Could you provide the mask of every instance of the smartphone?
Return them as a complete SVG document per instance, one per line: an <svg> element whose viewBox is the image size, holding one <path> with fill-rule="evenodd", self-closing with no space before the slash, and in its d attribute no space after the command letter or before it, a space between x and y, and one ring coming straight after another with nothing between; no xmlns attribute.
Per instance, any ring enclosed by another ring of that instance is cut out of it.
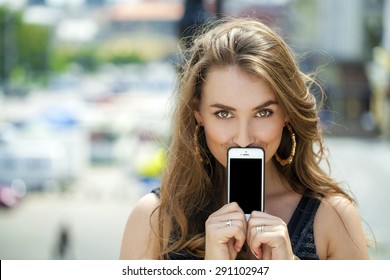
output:
<svg viewBox="0 0 390 280"><path fill-rule="evenodd" d="M248 218L250 214L253 210L264 211L265 205L265 185L264 181L265 159L264 149L255 147L245 148L232 147L228 150L227 163L227 188L228 202L237 202Z"/></svg>

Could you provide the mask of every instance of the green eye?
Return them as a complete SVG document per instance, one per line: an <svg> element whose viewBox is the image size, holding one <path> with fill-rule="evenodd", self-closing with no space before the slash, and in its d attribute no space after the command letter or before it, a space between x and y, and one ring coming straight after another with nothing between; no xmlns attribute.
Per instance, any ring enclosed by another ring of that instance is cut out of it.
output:
<svg viewBox="0 0 390 280"><path fill-rule="evenodd" d="M258 117L262 118L270 116L272 113L270 110L262 110L257 113Z"/></svg>
<svg viewBox="0 0 390 280"><path fill-rule="evenodd" d="M226 119L231 117L230 113L228 111L224 110L225 111L220 111L215 114L220 118L225 119Z"/></svg>

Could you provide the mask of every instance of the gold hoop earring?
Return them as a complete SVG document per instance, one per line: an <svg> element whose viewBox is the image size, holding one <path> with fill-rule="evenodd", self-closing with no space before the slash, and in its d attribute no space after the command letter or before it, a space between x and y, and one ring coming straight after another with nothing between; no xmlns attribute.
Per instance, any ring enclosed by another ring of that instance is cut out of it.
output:
<svg viewBox="0 0 390 280"><path fill-rule="evenodd" d="M285 159L281 159L277 152L275 153L275 157L281 166L285 166L291 164L295 155L296 145L296 141L295 134L290 124L287 123L286 125L289 131L291 137L292 145L291 151L289 157Z"/></svg>
<svg viewBox="0 0 390 280"><path fill-rule="evenodd" d="M203 150L200 145L199 140L199 130L201 126L200 124L197 124L195 128L194 134L195 152L196 157L198 158L201 163L203 163L208 164L209 162L208 157L204 158L204 154Z"/></svg>

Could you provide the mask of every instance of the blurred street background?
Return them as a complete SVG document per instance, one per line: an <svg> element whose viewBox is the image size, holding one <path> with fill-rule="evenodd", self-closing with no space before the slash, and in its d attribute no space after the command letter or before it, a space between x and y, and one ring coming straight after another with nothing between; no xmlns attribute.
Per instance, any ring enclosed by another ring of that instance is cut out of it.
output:
<svg viewBox="0 0 390 280"><path fill-rule="evenodd" d="M191 34L195 26L219 17L247 15L260 18L270 26L277 28L296 53L302 69L307 72L315 72L327 95L321 115L330 152L331 174L355 195L367 236L371 240L370 255L372 259L390 259L390 157L390 16L390 0L177 0L0 0L0 259L117 259L126 220L136 201L159 184L159 177L164 166L166 149L169 144L170 122L172 94L175 90L177 70L179 65L178 46L190 44L184 37Z"/></svg>

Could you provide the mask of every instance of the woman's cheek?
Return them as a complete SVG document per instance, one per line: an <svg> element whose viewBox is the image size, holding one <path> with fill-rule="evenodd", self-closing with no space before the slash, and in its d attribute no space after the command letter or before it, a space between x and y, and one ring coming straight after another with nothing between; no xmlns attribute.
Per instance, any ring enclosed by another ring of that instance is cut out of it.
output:
<svg viewBox="0 0 390 280"><path fill-rule="evenodd" d="M226 129L226 128L216 125L212 126L209 127L211 128L205 127L207 144L209 149L213 155L221 164L225 166L226 164L226 157L227 149L229 148L229 144L231 141L229 134L229 133Z"/></svg>

